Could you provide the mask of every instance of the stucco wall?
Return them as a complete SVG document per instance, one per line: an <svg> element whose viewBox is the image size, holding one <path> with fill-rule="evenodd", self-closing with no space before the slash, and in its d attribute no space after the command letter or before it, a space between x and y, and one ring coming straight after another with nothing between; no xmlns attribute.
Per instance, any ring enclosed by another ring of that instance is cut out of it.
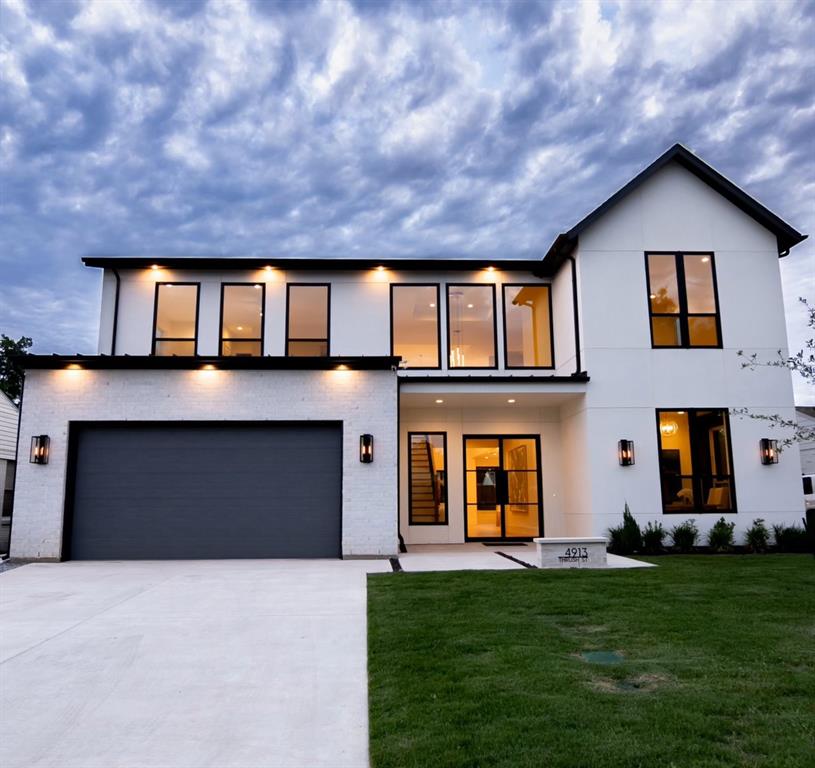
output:
<svg viewBox="0 0 815 768"><path fill-rule="evenodd" d="M21 445L34 434L48 434L51 438L50 462L44 466L21 462L18 469L11 556L19 558L60 558L69 425L70 421L140 420L330 420L343 422L343 555L391 555L397 552L397 497L396 454L397 396L394 372L332 371L153 371L33 370L27 374L20 438ZM359 463L359 434L370 433L375 436L375 462L367 465Z"/></svg>

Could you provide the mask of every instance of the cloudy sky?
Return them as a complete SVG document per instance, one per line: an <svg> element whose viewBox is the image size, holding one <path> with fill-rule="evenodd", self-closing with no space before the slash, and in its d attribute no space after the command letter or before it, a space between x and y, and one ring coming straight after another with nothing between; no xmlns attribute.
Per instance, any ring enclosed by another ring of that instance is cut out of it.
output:
<svg viewBox="0 0 815 768"><path fill-rule="evenodd" d="M94 351L100 275L79 265L81 255L474 256L494 258L541 256L557 233L569 227L673 143L679 140L802 231L815 234L815 2L438 2L227 0L0 0L0 332L35 337L37 352ZM806 321L794 298L815 295L814 247L809 240L782 262L792 348L802 347Z"/></svg>

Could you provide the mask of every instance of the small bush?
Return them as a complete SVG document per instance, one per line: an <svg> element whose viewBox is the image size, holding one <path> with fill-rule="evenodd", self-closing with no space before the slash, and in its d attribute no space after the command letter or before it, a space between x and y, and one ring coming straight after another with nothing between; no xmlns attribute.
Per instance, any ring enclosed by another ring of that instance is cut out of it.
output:
<svg viewBox="0 0 815 768"><path fill-rule="evenodd" d="M798 552L800 553L809 551L809 545L807 532L803 527L796 525L784 526L786 525L773 525L773 532L776 544L781 552Z"/></svg>
<svg viewBox="0 0 815 768"><path fill-rule="evenodd" d="M748 548L751 552L758 553L766 552L769 544L769 531L763 519L759 518L754 520L751 526L746 533L746 543Z"/></svg>
<svg viewBox="0 0 815 768"><path fill-rule="evenodd" d="M649 521L642 533L642 540L643 548L646 553L653 554L661 552L663 548L663 541L667 533L660 522L653 523Z"/></svg>
<svg viewBox="0 0 815 768"><path fill-rule="evenodd" d="M709 546L716 552L725 552L733 548L734 536L735 523L728 523L723 516L711 527L707 537Z"/></svg>
<svg viewBox="0 0 815 768"><path fill-rule="evenodd" d="M694 519L690 519L670 529L670 533L674 546L681 552L685 553L690 552L697 543L699 534L698 528L696 527Z"/></svg>
<svg viewBox="0 0 815 768"><path fill-rule="evenodd" d="M614 553L624 555L631 554L642 549L642 538L639 526L630 511L627 502L624 509L622 525L613 527L608 529L609 539L609 550Z"/></svg>

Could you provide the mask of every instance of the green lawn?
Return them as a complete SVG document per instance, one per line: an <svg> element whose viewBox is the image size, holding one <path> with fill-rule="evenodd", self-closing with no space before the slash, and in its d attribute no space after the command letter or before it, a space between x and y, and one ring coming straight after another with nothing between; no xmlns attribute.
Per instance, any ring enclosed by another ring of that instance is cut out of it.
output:
<svg viewBox="0 0 815 768"><path fill-rule="evenodd" d="M815 767L815 558L803 555L657 557L658 568L608 571L545 571L533 570L371 575L368 584L371 755L374 768L413 766L420 768L508 766L541 768L738 766ZM624 657L616 666L586 662L580 653L613 650Z"/></svg>

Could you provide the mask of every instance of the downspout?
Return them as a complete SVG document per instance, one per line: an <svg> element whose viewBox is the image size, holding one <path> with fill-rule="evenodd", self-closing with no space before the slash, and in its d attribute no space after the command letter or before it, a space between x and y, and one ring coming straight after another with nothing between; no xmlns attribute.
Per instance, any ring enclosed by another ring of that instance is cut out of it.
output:
<svg viewBox="0 0 815 768"><path fill-rule="evenodd" d="M574 375L578 375L582 373L582 366L580 346L579 316L578 301L578 292L576 272L576 263L574 258L571 254L565 257L571 262L572 291L573 299L574 329L576 368Z"/></svg>
<svg viewBox="0 0 815 768"><path fill-rule="evenodd" d="M113 268L112 271L115 277L116 282L114 306L114 314L112 330L111 349L111 355L115 355L116 353L117 332L118 322L118 314L120 290L120 276L117 268Z"/></svg>

